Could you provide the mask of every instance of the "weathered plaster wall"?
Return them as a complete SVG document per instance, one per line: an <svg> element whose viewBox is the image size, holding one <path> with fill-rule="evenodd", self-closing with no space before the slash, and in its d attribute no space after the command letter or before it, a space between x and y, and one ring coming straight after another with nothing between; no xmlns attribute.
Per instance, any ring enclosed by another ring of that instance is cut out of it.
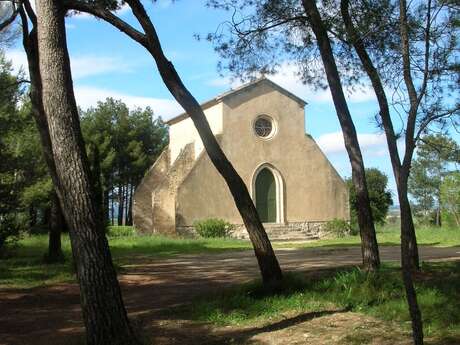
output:
<svg viewBox="0 0 460 345"><path fill-rule="evenodd" d="M179 122L172 124L169 129L170 143L169 147L171 152L171 164L175 161L181 150L189 143L194 143L195 159L203 150L203 144L191 118L187 118ZM209 108L204 110L205 115L210 125L211 129L215 135L221 134L223 130L222 103L219 103Z"/></svg>
<svg viewBox="0 0 460 345"><path fill-rule="evenodd" d="M303 105L275 90L267 84L261 83L257 86L228 98L223 102L223 132L221 142L222 148L252 193L252 182L254 173L261 164L270 163L278 170L284 181L284 222L301 222L306 220L319 222L337 218L349 219L348 196L345 184L311 137L304 133L304 114ZM227 186L204 153L178 189L176 213L177 226L188 226L198 219L212 217L220 217L238 225L242 222ZM262 114L270 116L277 122L278 132L273 138L267 140L257 137L254 133L252 124L256 117Z"/></svg>
<svg viewBox="0 0 460 345"><path fill-rule="evenodd" d="M152 228L152 233L159 233L171 235L176 235L176 202L177 190L193 166L195 160L193 143L189 143L183 148L175 162L171 165L165 177L157 187L153 190L152 197L152 209L153 213Z"/></svg>
<svg viewBox="0 0 460 345"><path fill-rule="evenodd" d="M170 156L168 147L166 147L157 160L148 171L135 191L133 201L133 224L140 232L152 232L153 228L152 217L153 217L152 200L152 194L154 189L159 186L164 179L170 167Z"/></svg>

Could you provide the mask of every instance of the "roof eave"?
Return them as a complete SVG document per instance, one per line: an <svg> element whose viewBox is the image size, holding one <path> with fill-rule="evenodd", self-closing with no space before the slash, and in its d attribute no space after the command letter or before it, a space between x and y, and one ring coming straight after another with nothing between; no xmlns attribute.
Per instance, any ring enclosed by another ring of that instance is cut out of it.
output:
<svg viewBox="0 0 460 345"><path fill-rule="evenodd" d="M298 103L303 107L308 104L306 101L295 95L289 91L283 88L269 79L264 77L243 85L237 88L228 91L199 105L204 110L217 104L223 101L224 99L234 95L242 90L250 88L261 82L267 82L273 87L281 93L292 99ZM168 125L172 125L177 123L189 117L186 111L180 114L165 122Z"/></svg>

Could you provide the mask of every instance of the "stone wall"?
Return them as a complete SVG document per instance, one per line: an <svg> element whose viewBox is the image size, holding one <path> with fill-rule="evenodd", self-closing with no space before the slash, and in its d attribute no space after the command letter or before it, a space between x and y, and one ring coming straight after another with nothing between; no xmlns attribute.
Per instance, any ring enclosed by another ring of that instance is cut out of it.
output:
<svg viewBox="0 0 460 345"><path fill-rule="evenodd" d="M153 231L153 222L152 193L162 182L165 177L170 166L170 156L168 147L163 151L156 161L148 171L135 191L133 199L133 224L139 232L147 233Z"/></svg>
<svg viewBox="0 0 460 345"><path fill-rule="evenodd" d="M295 222L283 224L265 224L264 226L268 236L272 240L312 240L322 238L328 235L324 230L324 225L328 222L322 221L307 221L303 222ZM230 237L238 239L249 239L249 236L244 225L242 224L234 224L231 232ZM177 226L177 235L184 237L197 237L197 233L193 226Z"/></svg>
<svg viewBox="0 0 460 345"><path fill-rule="evenodd" d="M167 235L177 235L176 230L176 201L177 191L183 180L191 170L194 164L194 146L192 142L184 147L175 161L168 171L165 177L162 181L159 186L156 187L152 194L152 209L153 213L152 230L153 233L159 233Z"/></svg>

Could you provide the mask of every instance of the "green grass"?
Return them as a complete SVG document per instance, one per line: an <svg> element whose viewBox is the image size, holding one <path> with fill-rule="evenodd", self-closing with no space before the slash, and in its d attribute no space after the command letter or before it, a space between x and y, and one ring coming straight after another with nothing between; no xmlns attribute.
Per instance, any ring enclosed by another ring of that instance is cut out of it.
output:
<svg viewBox="0 0 460 345"><path fill-rule="evenodd" d="M282 288L276 293L266 293L259 281L245 284L205 298L194 301L191 305L173 311L193 320L209 322L218 325L242 325L258 323L280 318L280 315L297 313L318 312L335 309L361 312L385 320L399 322L404 329L408 330L410 325L405 296L399 269L393 265L384 265L381 272L368 274L356 268L344 270L331 270L319 277L312 278L299 274L288 274ZM423 264L423 274L417 280L418 297L424 320L424 329L426 336L438 339L460 339L460 287L460 262Z"/></svg>
<svg viewBox="0 0 460 345"><path fill-rule="evenodd" d="M8 249L6 257L0 259L0 288L28 288L65 282L74 281L75 277L70 260L71 256L70 243L68 235L62 235L62 250L68 261L62 264L45 264L43 258L48 246L48 239L47 235L24 236L16 245ZM246 241L230 239L177 239L160 236L143 236L131 235L132 227L109 228L109 242L116 267L122 266L130 261L135 257L166 257L181 254L212 253L217 253L229 250L240 250L250 248L250 244Z"/></svg>
<svg viewBox="0 0 460 345"><path fill-rule="evenodd" d="M116 266L122 266L137 257L143 259L151 257L167 257L181 254L215 253L237 250L247 250L252 248L250 242L241 240L212 238L213 239L188 239L170 238L162 236L145 236L135 235L132 227L109 227L109 241ZM70 263L48 265L43 263L43 255L47 249L48 239L46 235L34 235L22 238L14 247L9 249L7 257L0 259L0 288L26 288L63 282L74 281L74 276ZM421 228L416 231L419 244L424 245L449 246L460 246L460 230L456 229ZM296 247L302 248L323 247L335 247L358 246L360 242L359 236L350 236L345 238L333 239L326 239L304 243L273 243L275 248ZM399 245L399 229L395 227L378 228L378 239L380 245ZM62 237L62 244L64 255L71 259L70 244L67 234Z"/></svg>
<svg viewBox="0 0 460 345"><path fill-rule="evenodd" d="M419 245L428 245L442 247L460 246L460 229L456 228L418 227L416 231L417 240ZM293 243L288 246L305 248L324 247L335 247L358 246L360 245L360 238L358 234L357 236L349 236L341 238L323 239L316 241L300 244ZM377 227L377 239L380 246L400 245L400 230L399 226L394 225L392 226L384 226Z"/></svg>

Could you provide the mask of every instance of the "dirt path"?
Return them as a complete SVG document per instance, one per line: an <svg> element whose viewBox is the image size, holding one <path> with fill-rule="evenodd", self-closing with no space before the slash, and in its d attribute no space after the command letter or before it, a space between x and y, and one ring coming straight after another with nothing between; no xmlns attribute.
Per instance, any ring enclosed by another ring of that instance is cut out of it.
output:
<svg viewBox="0 0 460 345"><path fill-rule="evenodd" d="M257 263L251 250L216 254L186 255L172 258L145 258L136 256L129 265L124 266L124 272L120 277L124 299L130 315L134 316L138 315L151 324L146 327L161 327L161 323L158 319L158 311L188 302L195 296L205 294L235 283L239 283L258 277ZM38 344L80 344L82 335L82 328L79 301L78 287L74 284L64 284L56 286L26 290L0 290L0 345ZM277 250L277 255L284 270L293 270L306 271L324 268L360 264L361 256L359 247L333 249L307 249ZM420 255L422 260L460 259L460 248L448 248L420 247ZM399 260L399 247L381 247L381 256L383 261Z"/></svg>

